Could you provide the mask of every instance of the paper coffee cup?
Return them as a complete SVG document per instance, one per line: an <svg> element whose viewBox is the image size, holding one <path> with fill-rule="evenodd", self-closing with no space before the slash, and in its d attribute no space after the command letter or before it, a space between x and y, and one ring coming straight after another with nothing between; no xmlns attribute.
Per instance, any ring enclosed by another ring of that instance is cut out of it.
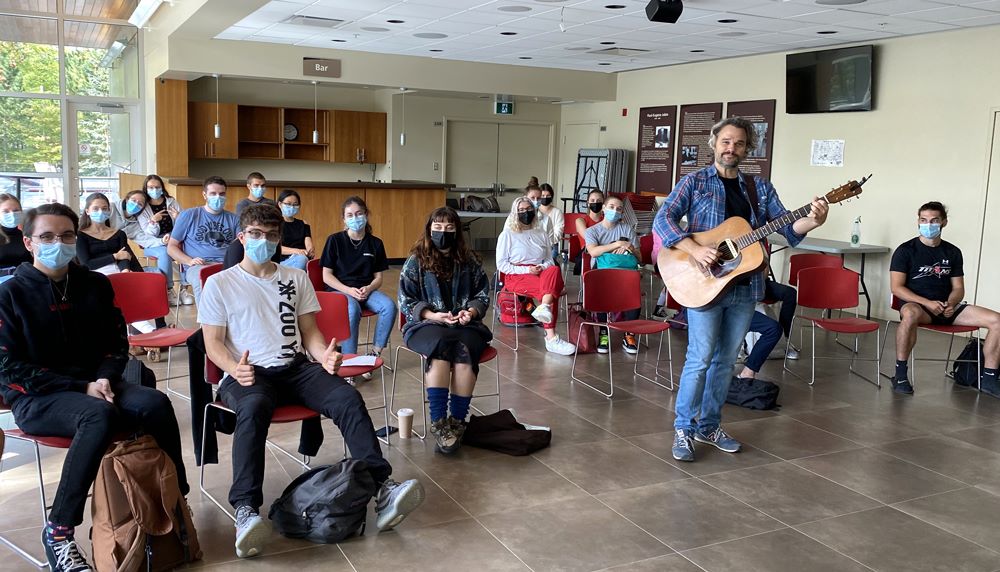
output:
<svg viewBox="0 0 1000 572"><path fill-rule="evenodd" d="M397 415L399 423L399 432L400 438L407 439L411 438L412 432L412 427L414 411L409 408L403 408L398 410Z"/></svg>

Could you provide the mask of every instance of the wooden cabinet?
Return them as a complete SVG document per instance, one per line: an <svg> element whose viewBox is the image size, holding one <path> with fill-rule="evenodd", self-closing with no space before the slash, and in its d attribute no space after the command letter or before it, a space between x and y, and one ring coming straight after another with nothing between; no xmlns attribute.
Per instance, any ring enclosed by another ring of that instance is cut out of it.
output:
<svg viewBox="0 0 1000 572"><path fill-rule="evenodd" d="M388 258L407 258L415 241L422 235L427 218L434 209L445 205L446 191L441 189L367 188L364 197L369 209L369 221L375 235L383 240Z"/></svg>
<svg viewBox="0 0 1000 572"><path fill-rule="evenodd" d="M283 158L282 149L282 112L280 108L238 105L238 158L267 159L279 159Z"/></svg>
<svg viewBox="0 0 1000 572"><path fill-rule="evenodd" d="M237 133L238 119L237 105L229 103L217 104L213 102L188 102L188 109L188 151L191 159L236 159L238 155L238 137ZM221 128L221 137L217 139L214 135L214 126L218 120Z"/></svg>
<svg viewBox="0 0 1000 572"><path fill-rule="evenodd" d="M155 89L156 161L155 172L163 177L185 177L189 174L188 141L188 107L187 102L188 82L183 80L157 79Z"/></svg>
<svg viewBox="0 0 1000 572"><path fill-rule="evenodd" d="M290 140L284 139L284 158L289 159L324 161L329 161L329 149L328 110L323 110L284 108L284 125L295 125L297 132L296 138ZM318 130L318 143L313 142L313 129Z"/></svg>
<svg viewBox="0 0 1000 572"><path fill-rule="evenodd" d="M333 110L331 114L332 148L331 161L342 163L386 163L386 142L387 114L378 112L367 112L340 110Z"/></svg>

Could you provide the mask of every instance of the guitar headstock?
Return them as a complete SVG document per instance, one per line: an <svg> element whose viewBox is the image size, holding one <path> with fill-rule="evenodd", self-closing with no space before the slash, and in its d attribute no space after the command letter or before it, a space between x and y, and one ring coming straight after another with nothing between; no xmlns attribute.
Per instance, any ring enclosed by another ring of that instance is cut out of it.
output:
<svg viewBox="0 0 1000 572"><path fill-rule="evenodd" d="M827 193L824 197L829 204L835 204L861 194L862 190L862 185L873 175L869 174L868 176L862 178L860 182L852 180L845 184Z"/></svg>

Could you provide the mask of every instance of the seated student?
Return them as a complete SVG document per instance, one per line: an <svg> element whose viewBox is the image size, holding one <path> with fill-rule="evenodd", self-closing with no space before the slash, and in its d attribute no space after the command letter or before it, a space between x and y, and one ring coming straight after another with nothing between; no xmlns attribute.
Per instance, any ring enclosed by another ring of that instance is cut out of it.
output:
<svg viewBox="0 0 1000 572"><path fill-rule="evenodd" d="M350 340L342 340L344 353L353 354L357 353L361 315L363 308L377 313L374 343L369 353L377 357L387 345L397 316L397 310L393 299L381 291L384 271L388 270L388 262L383 242L373 234L367 217L368 209L363 199L355 196L347 199L341 207L346 230L329 235L322 256L323 280L328 290L338 292L347 296L351 336ZM365 379L371 379L371 373L361 376Z"/></svg>
<svg viewBox="0 0 1000 572"><path fill-rule="evenodd" d="M563 236L565 227L565 222L563 212L553 204L554 200L554 188L546 182L540 186L540 194L538 210L542 215L543 213L551 223L550 233L551 233L553 257L558 265L559 263L559 251Z"/></svg>
<svg viewBox="0 0 1000 572"><path fill-rule="evenodd" d="M587 229L597 224L603 220L603 209L605 198L603 192L598 189L594 189L588 194L587 201L587 211L586 216L577 218L575 222L576 231L581 253L574 262L575 266L574 271L575 276L581 274L582 255L582 251L586 249L586 243L585 234Z"/></svg>
<svg viewBox="0 0 1000 572"><path fill-rule="evenodd" d="M537 185L530 185L525 188L524 196L529 199L536 212L537 226L549 236L553 235L554 223L541 209L541 205L542 189Z"/></svg>
<svg viewBox="0 0 1000 572"><path fill-rule="evenodd" d="M223 261L229 244L234 240L239 229L238 217L225 209L227 187L224 180L216 175L205 180L203 194L206 201L205 205L184 210L175 222L173 232L168 242L168 252L173 259L186 266L186 280L192 287L196 301L200 298L201 284L199 273L202 266Z"/></svg>
<svg viewBox="0 0 1000 572"><path fill-rule="evenodd" d="M51 572L82 572L92 570L75 540L74 527L82 523L88 493L95 480L100 462L116 431L140 429L151 435L175 464L181 493L186 495L189 491L181 449L179 428L169 399L160 391L121 381L128 357L125 325L122 315L113 302L114 293L107 278L72 262L76 254L78 217L70 208L61 204L45 204L25 214L23 243L33 254L33 262L20 265L13 278L0 286L0 388L18 426L30 434L74 438L64 460L60 480L42 537Z"/></svg>
<svg viewBox="0 0 1000 572"><path fill-rule="evenodd" d="M621 268L638 269L640 254L639 243L634 228L622 222L624 202L616 197L610 197L604 202L603 221L590 227L585 231L585 240L587 252L592 258L592 263L595 268ZM622 346L628 354L638 354L638 348L635 333L627 332L623 335ZM609 352L609 331L602 327L600 331L597 352L605 354ZM622 313L621 320L636 320L640 314L640 307ZM597 320L604 321L606 315L599 315Z"/></svg>
<svg viewBox="0 0 1000 572"><path fill-rule="evenodd" d="M908 379L907 363L916 339L916 332L918 324L977 326L989 330L983 346L984 359L980 385L983 392L1000 398L1000 384L997 379L997 370L1000 363L1000 312L963 302L965 291L962 253L958 247L942 239L941 230L949 224L947 210L942 203L934 201L923 204L918 211L918 236L903 243L893 253L890 265L891 293L904 303L900 309L901 320L896 335L896 371L892 380L893 390L898 393L913 394L913 388Z"/></svg>
<svg viewBox="0 0 1000 572"><path fill-rule="evenodd" d="M22 232L19 227L23 215L20 201L12 195L0 192L0 232L6 236L6 241L0 240L0 283L12 278L17 266L24 262L32 262L33 258L31 254L24 245Z"/></svg>
<svg viewBox="0 0 1000 572"><path fill-rule="evenodd" d="M245 246L245 258L237 265L208 278L198 310L198 321L202 326L207 357L227 373L218 391L224 403L237 414L233 445L233 477L228 500L236 511L236 554L242 558L262 553L270 528L258 512L263 502L262 485L264 474L265 448L272 412L277 405L302 404L335 421L353 457L365 461L375 482L381 486L376 497L377 529L386 531L397 525L424 500L424 490L418 481L412 479L400 484L390 479L391 467L383 457L366 406L359 393L336 374L343 356L335 350L336 340L327 345L315 322L320 306L306 272L272 263L281 236L282 216L277 208L270 205L251 205L241 213L238 240Z"/></svg>
<svg viewBox="0 0 1000 572"><path fill-rule="evenodd" d="M144 184L147 199L145 208L138 215L139 228L144 231L136 241L143 249L145 255L156 258L157 269L167 277L168 301L172 307L178 304L173 289L173 262L167 251L167 245L175 222L181 211L179 204L167 191L163 181L158 175L151 174L146 177ZM183 291L182 302L189 306L195 299L187 291Z"/></svg>
<svg viewBox="0 0 1000 572"><path fill-rule="evenodd" d="M505 289L516 294L540 299L540 303L531 314L534 319L542 323L545 334L545 343L547 351L561 355L573 355L576 346L558 337L555 330L558 313L558 299L564 288L561 272L552 260L549 234L538 227L535 208L528 197L522 196L514 200L503 230L498 238L496 253L497 269L507 275Z"/></svg>
<svg viewBox="0 0 1000 572"><path fill-rule="evenodd" d="M791 324L797 304L796 299L797 294L794 288L779 283L768 278L765 283L765 299L773 299L781 302L781 308L778 320L775 320L759 309L761 305L755 311L750 323L749 332L759 336L753 344L749 344L748 355L744 363L744 367L738 377L752 379L756 377L765 362L769 358L784 332L785 338L789 337ZM798 359L799 355L798 351L793 345L789 344L785 356L789 359Z"/></svg>
<svg viewBox="0 0 1000 572"><path fill-rule="evenodd" d="M406 318L403 335L406 346L428 357L426 375L427 395L431 416L430 432L434 436L437 451L448 454L458 451L465 431L468 412L479 370L479 360L492 338L492 333L482 322L490 302L490 285L479 258L467 245L458 215L452 208L442 207L432 212L427 221L423 235L415 244L401 271L398 297L400 310ZM449 417L449 387L451 389Z"/></svg>
<svg viewBox="0 0 1000 572"><path fill-rule="evenodd" d="M306 270L308 261L315 257L310 225L302 220L295 218L301 207L301 198L295 190L285 188L278 197L278 201L284 220L282 235L281 254L281 264L295 268Z"/></svg>
<svg viewBox="0 0 1000 572"><path fill-rule="evenodd" d="M112 228L110 222L112 207L106 196L101 193L93 193L86 198L83 212L80 218L77 245L77 258L80 263L90 269L106 275L127 271L142 272L142 268L128 243L128 238L123 230Z"/></svg>
<svg viewBox="0 0 1000 572"><path fill-rule="evenodd" d="M235 213L238 218L244 208L253 204L263 204L276 205L275 201L264 196L266 192L266 181L264 176L258 172L252 172L247 176L246 185L248 192L248 196L238 202L235 209Z"/></svg>

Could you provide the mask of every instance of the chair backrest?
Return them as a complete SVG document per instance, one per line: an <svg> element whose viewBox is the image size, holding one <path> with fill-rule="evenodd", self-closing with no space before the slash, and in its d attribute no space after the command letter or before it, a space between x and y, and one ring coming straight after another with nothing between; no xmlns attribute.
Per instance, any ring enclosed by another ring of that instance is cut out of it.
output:
<svg viewBox="0 0 1000 572"><path fill-rule="evenodd" d="M199 278L203 286L204 286L208 278L213 275L223 270L223 264L219 263L214 264L206 265L202 267L199 271Z"/></svg>
<svg viewBox="0 0 1000 572"><path fill-rule="evenodd" d="M205 382L214 385L218 385L222 380L225 375L224 371L206 356L205 371Z"/></svg>
<svg viewBox="0 0 1000 572"><path fill-rule="evenodd" d="M669 291L666 291L665 298L665 307L669 309L679 311L683 309L682 305L670 295Z"/></svg>
<svg viewBox="0 0 1000 572"><path fill-rule="evenodd" d="M326 290L325 284L323 280L323 272L320 259L316 258L316 259L309 260L306 267L308 276L316 292L321 292Z"/></svg>
<svg viewBox="0 0 1000 572"><path fill-rule="evenodd" d="M643 265L653 265L655 261L652 259L652 254L654 242L654 238L652 234L647 234L640 237L640 250L641 258L640 263Z"/></svg>
<svg viewBox="0 0 1000 572"><path fill-rule="evenodd" d="M815 309L844 309L858 307L860 278L857 272L843 268L813 267L804 269L799 272L798 299L799 306Z"/></svg>
<svg viewBox="0 0 1000 572"><path fill-rule="evenodd" d="M121 310L126 322L130 323L156 319L166 316L170 311L167 300L166 285L166 277L158 272L123 272L107 275L115 294L114 303Z"/></svg>
<svg viewBox="0 0 1000 572"><path fill-rule="evenodd" d="M350 339L351 335L348 311L348 302L346 296L341 293L318 291L316 293L321 309L316 315L317 325L327 343L335 338L339 341Z"/></svg>
<svg viewBox="0 0 1000 572"><path fill-rule="evenodd" d="M843 268L843 262L841 258L832 255L809 253L796 254L789 257L790 270L789 271L789 284L796 287L798 283L798 275L801 270L814 267Z"/></svg>
<svg viewBox="0 0 1000 572"><path fill-rule="evenodd" d="M892 310L900 310L905 303L906 302L901 299L894 294L890 294L890 302Z"/></svg>
<svg viewBox="0 0 1000 572"><path fill-rule="evenodd" d="M401 309L399 312L398 327L401 333L403 331L404 327L407 323L405 314L404 314Z"/></svg>
<svg viewBox="0 0 1000 572"><path fill-rule="evenodd" d="M592 258L588 251L585 249L582 250L581 267L581 276L587 273L593 269L592 266L593 265Z"/></svg>
<svg viewBox="0 0 1000 572"><path fill-rule="evenodd" d="M584 213L566 213L564 216L564 237L567 241L570 260L574 260L582 248L580 244L579 235L576 229L576 221L581 218L587 215Z"/></svg>
<svg viewBox="0 0 1000 572"><path fill-rule="evenodd" d="M602 313L624 311L641 307L641 274L635 270L615 269L594 269L583 275L583 306L586 311Z"/></svg>

